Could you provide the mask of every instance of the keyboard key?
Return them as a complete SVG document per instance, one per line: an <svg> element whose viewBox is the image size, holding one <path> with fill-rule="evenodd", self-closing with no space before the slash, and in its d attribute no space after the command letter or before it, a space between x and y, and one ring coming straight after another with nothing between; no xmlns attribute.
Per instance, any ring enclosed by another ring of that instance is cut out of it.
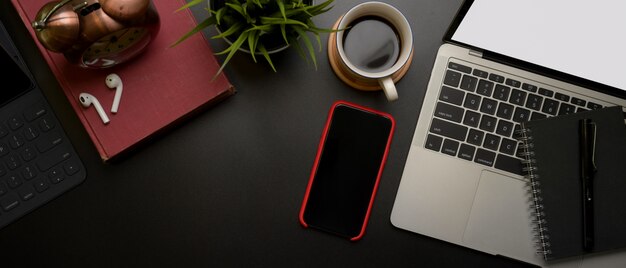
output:
<svg viewBox="0 0 626 268"><path fill-rule="evenodd" d="M22 200L25 201L32 199L35 195L33 187L29 185L25 185L24 187L20 188L20 190L18 192L19 195Z"/></svg>
<svg viewBox="0 0 626 268"><path fill-rule="evenodd" d="M435 118L434 117L431 123L430 132L449 138L456 139L454 140L464 141L468 130L468 128L464 126L452 123Z"/></svg>
<svg viewBox="0 0 626 268"><path fill-rule="evenodd" d="M20 176L17 174L13 174L8 176L6 181L8 186L13 189L17 188L18 187L22 184L22 180Z"/></svg>
<svg viewBox="0 0 626 268"><path fill-rule="evenodd" d="M564 115L571 114L575 113L575 107L572 105L565 103L561 103L559 110L558 115Z"/></svg>
<svg viewBox="0 0 626 268"><path fill-rule="evenodd" d="M507 137L511 137L510 136L513 130L514 124L511 122L503 120L499 120L496 129L496 133L503 136Z"/></svg>
<svg viewBox="0 0 626 268"><path fill-rule="evenodd" d="M464 111L462 108L455 106L442 102L438 102L436 106L435 112L435 116L446 119L456 122L460 123L463 117Z"/></svg>
<svg viewBox="0 0 626 268"><path fill-rule="evenodd" d="M531 111L520 107L517 107L515 110L513 118L513 122L514 121L518 123L524 122L529 120L530 112Z"/></svg>
<svg viewBox="0 0 626 268"><path fill-rule="evenodd" d="M497 84L494 91L493 96L495 98L502 101L507 101L509 98L510 91L510 87L505 86L503 85Z"/></svg>
<svg viewBox="0 0 626 268"><path fill-rule="evenodd" d="M498 154L495 166L495 168L502 170L519 175L523 175L522 172L522 165L520 159L515 158L502 154Z"/></svg>
<svg viewBox="0 0 626 268"><path fill-rule="evenodd" d="M485 133L481 131L476 129L470 129L469 134L467 138L467 142L474 145L479 146L481 145L483 140L484 134Z"/></svg>
<svg viewBox="0 0 626 268"><path fill-rule="evenodd" d="M481 112L492 115L495 114L497 103L498 102L492 99L484 98L483 99L480 109Z"/></svg>
<svg viewBox="0 0 626 268"><path fill-rule="evenodd" d="M452 69L466 73L471 73L472 69L473 68L457 63L453 62L449 62L448 64L448 68Z"/></svg>
<svg viewBox="0 0 626 268"><path fill-rule="evenodd" d="M500 83L503 83L505 79L503 76L492 73L492 74L489 75L489 80Z"/></svg>
<svg viewBox="0 0 626 268"><path fill-rule="evenodd" d="M9 153L10 150L9 149L7 144L2 142L0 142L0 157L5 155Z"/></svg>
<svg viewBox="0 0 626 268"><path fill-rule="evenodd" d="M8 189L4 182L0 181L0 197L7 193L8 191Z"/></svg>
<svg viewBox="0 0 626 268"><path fill-rule="evenodd" d="M479 108L481 97L473 94L469 94L469 92L466 96L463 106L466 108L474 110L476 110Z"/></svg>
<svg viewBox="0 0 626 268"><path fill-rule="evenodd" d="M4 211L9 211L19 205L19 201L18 197L16 193L9 193L9 194L1 199L0 200L0 208L1 206Z"/></svg>
<svg viewBox="0 0 626 268"><path fill-rule="evenodd" d="M547 115L540 113L536 112L532 112L532 114L530 120L536 120L543 119L547 118Z"/></svg>
<svg viewBox="0 0 626 268"><path fill-rule="evenodd" d="M12 117L11 116L7 122L7 124L11 130L16 130L23 126L24 123L20 116L13 116Z"/></svg>
<svg viewBox="0 0 626 268"><path fill-rule="evenodd" d="M464 116L463 124L464 124L471 127L477 127L479 123L481 115L479 113L468 110L465 113L465 118Z"/></svg>
<svg viewBox="0 0 626 268"><path fill-rule="evenodd" d="M48 172L48 177L50 181L52 184L56 184L62 182L65 178L63 171L59 168L55 168Z"/></svg>
<svg viewBox="0 0 626 268"><path fill-rule="evenodd" d="M71 155L70 153L63 150L56 150L48 154L42 155L40 157L37 161L37 166L41 172L48 170L57 164L69 158Z"/></svg>
<svg viewBox="0 0 626 268"><path fill-rule="evenodd" d="M33 183L33 185L38 193L41 193L45 191L49 188L48 183L41 179L39 179Z"/></svg>
<svg viewBox="0 0 626 268"><path fill-rule="evenodd" d="M497 117L508 120L511 119L513 113L514 107L515 106L505 103L500 103L496 114Z"/></svg>
<svg viewBox="0 0 626 268"><path fill-rule="evenodd" d="M489 166L493 166L496 154L496 153L486 150L479 148L478 147L474 161L475 162L484 165Z"/></svg>
<svg viewBox="0 0 626 268"><path fill-rule="evenodd" d="M591 109L593 110L602 108L602 105L596 103L590 102L587 103L587 108Z"/></svg>
<svg viewBox="0 0 626 268"><path fill-rule="evenodd" d="M54 128L55 126L54 122L53 120L49 118L43 117L39 122L39 126L42 131L46 132Z"/></svg>
<svg viewBox="0 0 626 268"><path fill-rule="evenodd" d="M37 155L36 150L31 146L26 146L22 152L22 159L27 162L33 160Z"/></svg>
<svg viewBox="0 0 626 268"><path fill-rule="evenodd" d="M63 166L64 169L66 174L70 176L75 174L76 173L81 169L76 161L67 161Z"/></svg>
<svg viewBox="0 0 626 268"><path fill-rule="evenodd" d="M482 115L482 116L479 128L486 131L491 132L493 132L495 128L497 120L495 117L492 117L488 115Z"/></svg>
<svg viewBox="0 0 626 268"><path fill-rule="evenodd" d="M539 88L538 94L539 93L541 95L549 97L553 97L554 93L552 90L550 90L543 88Z"/></svg>
<svg viewBox="0 0 626 268"><path fill-rule="evenodd" d="M467 75L463 75L463 76L462 80L460 84L460 88L465 90L467 91L474 92L475 90L478 79L475 77Z"/></svg>
<svg viewBox="0 0 626 268"><path fill-rule="evenodd" d="M498 148L500 141L500 137L492 134L486 134L483 146L484 147L488 149L496 151Z"/></svg>
<svg viewBox="0 0 626 268"><path fill-rule="evenodd" d="M542 110L542 112L552 115L556 115L558 108L559 103L557 101L549 99L545 99Z"/></svg>
<svg viewBox="0 0 626 268"><path fill-rule="evenodd" d="M4 137L4 136L8 135L9 131L2 125L4 124L0 124L0 138Z"/></svg>
<svg viewBox="0 0 626 268"><path fill-rule="evenodd" d="M36 128L35 128L28 126L23 132L24 136L28 141L32 141L33 140L39 136L39 134Z"/></svg>
<svg viewBox="0 0 626 268"><path fill-rule="evenodd" d="M454 87L458 87L461 80L461 78L462 74L458 72L450 70L447 70L444 80L444 84Z"/></svg>
<svg viewBox="0 0 626 268"><path fill-rule="evenodd" d="M456 156L458 150L459 144L459 142L448 139L445 139L442 147L441 152L452 156Z"/></svg>
<svg viewBox="0 0 626 268"><path fill-rule="evenodd" d="M439 151L440 150L443 139L443 138L430 134L429 134L426 141L425 148L430 149L435 151Z"/></svg>
<svg viewBox="0 0 626 268"><path fill-rule="evenodd" d="M1 162L0 163L0 177L1 177L7 174L7 170Z"/></svg>
<svg viewBox="0 0 626 268"><path fill-rule="evenodd" d="M484 71L478 69L474 69L473 73L472 74L479 77L484 78L488 78L488 73Z"/></svg>
<svg viewBox="0 0 626 268"><path fill-rule="evenodd" d="M507 78L505 82L505 84L513 87L520 87L521 83L521 82L518 81L513 79Z"/></svg>
<svg viewBox="0 0 626 268"><path fill-rule="evenodd" d="M586 103L586 101L582 99L574 97L572 97L571 102L571 103L576 105L579 106L585 107Z"/></svg>
<svg viewBox="0 0 626 268"><path fill-rule="evenodd" d="M556 92L558 93L555 93L555 98L558 100L566 102L569 102L570 98L570 96L560 93Z"/></svg>
<svg viewBox="0 0 626 268"><path fill-rule="evenodd" d="M499 150L500 152L511 155L515 155L514 154L516 150L517 141L510 139L508 139L504 138L503 140L502 138L501 144Z"/></svg>
<svg viewBox="0 0 626 268"><path fill-rule="evenodd" d="M465 93L459 90L451 88L443 85L440 93L439 100L458 105L462 104Z"/></svg>
<svg viewBox="0 0 626 268"><path fill-rule="evenodd" d="M522 89L535 93L537 92L538 88L537 86L530 84L525 83L522 85Z"/></svg>
<svg viewBox="0 0 626 268"><path fill-rule="evenodd" d="M36 146L37 150L42 153L43 153L53 148L59 144L63 141L62 137L56 133L54 133L54 134L43 137L39 140L37 141Z"/></svg>
<svg viewBox="0 0 626 268"><path fill-rule="evenodd" d="M26 165L22 170L22 175L25 180L30 180L34 178L37 174L37 171L32 166Z"/></svg>
<svg viewBox="0 0 626 268"><path fill-rule="evenodd" d="M476 148L473 146L466 144L461 144L460 149L459 147L458 157L466 160L471 161L473 160L474 154Z"/></svg>
<svg viewBox="0 0 626 268"><path fill-rule="evenodd" d="M533 94L529 94L527 99L525 107L533 110L538 111L540 110L543 99L541 96Z"/></svg>
<svg viewBox="0 0 626 268"><path fill-rule="evenodd" d="M490 97L493 91L494 85L494 83L486 80L481 79L479 83L478 82L478 87L476 91L476 93L477 93L484 96Z"/></svg>
<svg viewBox="0 0 626 268"><path fill-rule="evenodd" d="M26 110L23 115L27 121L31 122L36 119L46 114L47 111L46 110L42 105L35 105L35 106Z"/></svg>
<svg viewBox="0 0 626 268"><path fill-rule="evenodd" d="M18 134L11 136L8 141L11 148L16 149L24 145L25 143L25 138Z"/></svg>
<svg viewBox="0 0 626 268"><path fill-rule="evenodd" d="M21 162L18 156L14 155L10 155L5 159L5 163L10 170L13 170L21 166Z"/></svg>
<svg viewBox="0 0 626 268"><path fill-rule="evenodd" d="M509 102L513 104L522 106L524 105L527 93L523 91L517 89L513 89L510 97Z"/></svg>

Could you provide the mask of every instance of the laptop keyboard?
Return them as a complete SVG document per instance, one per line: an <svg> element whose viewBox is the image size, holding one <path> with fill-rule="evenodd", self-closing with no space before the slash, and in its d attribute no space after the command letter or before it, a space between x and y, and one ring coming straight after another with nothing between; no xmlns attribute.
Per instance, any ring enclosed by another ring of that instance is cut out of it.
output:
<svg viewBox="0 0 626 268"><path fill-rule="evenodd" d="M84 180L85 174L82 164L73 151L61 127L49 107L43 103L22 106L21 111L16 111L12 108L8 116L0 116L0 228L30 211L40 206Z"/></svg>
<svg viewBox="0 0 626 268"><path fill-rule="evenodd" d="M479 66L475 67L468 63L449 62L426 140L425 148L508 172L522 175L516 132L520 127L521 122L601 108L600 104L579 97L561 93L555 89L521 78L507 75Z"/></svg>

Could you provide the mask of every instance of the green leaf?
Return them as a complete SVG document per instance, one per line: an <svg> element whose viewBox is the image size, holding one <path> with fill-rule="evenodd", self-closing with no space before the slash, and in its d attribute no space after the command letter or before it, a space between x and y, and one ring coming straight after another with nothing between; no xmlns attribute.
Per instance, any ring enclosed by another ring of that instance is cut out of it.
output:
<svg viewBox="0 0 626 268"><path fill-rule="evenodd" d="M253 32L251 32L248 37L248 44L251 55L255 63L257 62L257 61L255 57L256 47L258 43L259 37L259 32L257 31Z"/></svg>
<svg viewBox="0 0 626 268"><path fill-rule="evenodd" d="M245 17L246 17L246 15L241 5L238 5L230 3L227 2L226 5L238 13Z"/></svg>
<svg viewBox="0 0 626 268"><path fill-rule="evenodd" d="M233 25L225 31L220 34L216 35L210 38L213 39L224 38L238 32L243 26L243 23L239 23L239 22Z"/></svg>
<svg viewBox="0 0 626 268"><path fill-rule="evenodd" d="M316 58L315 55L315 51L311 42L305 31L300 28L301 27L293 26L294 29L299 35L303 40L306 47L312 60L315 67L316 70L317 68Z"/></svg>
<svg viewBox="0 0 626 268"><path fill-rule="evenodd" d="M276 71L276 69L273 64L269 55L269 54L266 49L262 43L259 43L258 46L259 50L267 61L273 70L275 73Z"/></svg>
<svg viewBox="0 0 626 268"><path fill-rule="evenodd" d="M221 20L224 15L226 11L226 8L221 8L215 12L214 15L216 17L216 21L218 22L215 22L219 25Z"/></svg>
<svg viewBox="0 0 626 268"><path fill-rule="evenodd" d="M299 42L294 38L292 38L290 44L291 44L295 47L297 52L298 52L299 56L308 63L309 61L307 57L305 52Z"/></svg>
<svg viewBox="0 0 626 268"><path fill-rule="evenodd" d="M170 46L171 47L178 45L180 43L196 33L207 27L216 23L216 20L214 16L211 16L206 19L199 24L180 38L180 39Z"/></svg>
<svg viewBox="0 0 626 268"><path fill-rule="evenodd" d="M286 25L282 24L280 26L281 33L285 42L288 44L289 44L289 41L287 37L286 30Z"/></svg>
<svg viewBox="0 0 626 268"><path fill-rule="evenodd" d="M236 53L243 43L247 38L249 34L244 32L238 38L234 43L225 50L219 53L216 53L219 55L224 54L228 51L228 54L222 65L218 71L215 75L214 78L220 73L221 73L223 69L227 64L235 53Z"/></svg>
<svg viewBox="0 0 626 268"><path fill-rule="evenodd" d="M197 4L205 2L205 0L194 0L190 2L177 9L175 12L178 12L184 9L197 5Z"/></svg>
<svg viewBox="0 0 626 268"><path fill-rule="evenodd" d="M279 24L298 25L299 25L305 28L309 28L309 26L304 23L300 21L289 19L283 20L282 18L262 17L261 18L261 24L267 24L272 25Z"/></svg>
<svg viewBox="0 0 626 268"><path fill-rule="evenodd" d="M284 4L282 0L277 0L277 4L280 10L280 12L282 15L285 21L287 20L287 17L285 12L285 8Z"/></svg>

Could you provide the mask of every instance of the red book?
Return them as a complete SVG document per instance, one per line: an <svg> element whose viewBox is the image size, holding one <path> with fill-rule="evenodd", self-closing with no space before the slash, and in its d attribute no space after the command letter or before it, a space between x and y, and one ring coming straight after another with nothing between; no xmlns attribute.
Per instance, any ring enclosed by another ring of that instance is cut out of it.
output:
<svg viewBox="0 0 626 268"><path fill-rule="evenodd" d="M145 142L152 137L207 107L235 93L235 90L223 72L213 79L220 66L204 36L199 32L176 46L170 46L198 23L188 9L175 12L187 2L183 0L152 0L160 18L160 31L145 52L133 60L111 68L97 70L85 69L69 63L62 54L48 51L38 42L31 24L40 8L51 0L11 0L51 69L72 106L104 161L112 160ZM111 114L110 109L115 93L115 89L109 89L105 83L105 76L115 72L121 77L123 84L123 93L117 114ZM110 123L105 125L93 107L85 108L77 101L81 92L90 93L98 99L110 118Z"/></svg>

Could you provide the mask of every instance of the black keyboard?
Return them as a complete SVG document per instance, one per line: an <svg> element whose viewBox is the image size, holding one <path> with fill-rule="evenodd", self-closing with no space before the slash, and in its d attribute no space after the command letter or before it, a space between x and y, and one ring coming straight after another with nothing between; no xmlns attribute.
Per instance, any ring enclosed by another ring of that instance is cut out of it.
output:
<svg viewBox="0 0 626 268"><path fill-rule="evenodd" d="M39 90L32 90L18 100L3 107L0 117L0 228L42 205L84 181L86 173L82 164L51 109L44 100Z"/></svg>
<svg viewBox="0 0 626 268"><path fill-rule="evenodd" d="M64 193L85 180L86 172L83 165L40 89L25 65L22 58L3 24L0 21L0 62L3 67L3 80L6 80L0 91L0 229Z"/></svg>
<svg viewBox="0 0 626 268"><path fill-rule="evenodd" d="M602 105L584 98L532 81L468 63L450 62L448 64L427 137L425 148L522 176L521 160L519 156L516 132L520 127L520 122L602 108Z"/></svg>

